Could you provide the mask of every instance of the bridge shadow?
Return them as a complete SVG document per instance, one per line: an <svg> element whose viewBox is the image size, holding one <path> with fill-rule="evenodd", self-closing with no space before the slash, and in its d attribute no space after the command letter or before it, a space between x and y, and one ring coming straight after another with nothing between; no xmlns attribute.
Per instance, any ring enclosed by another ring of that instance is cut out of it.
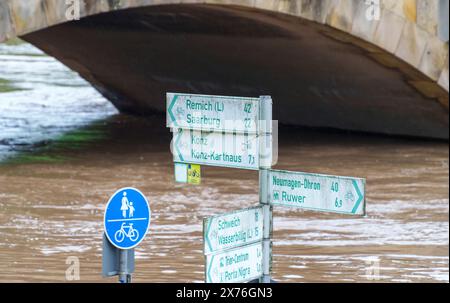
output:
<svg viewBox="0 0 450 303"><path fill-rule="evenodd" d="M85 18L79 21L57 25L26 35L25 39L61 61L86 79L122 112L143 115L165 111L165 92L177 92L245 96L272 95L274 102L274 117L284 123L312 127L325 127L368 132L448 139L448 93L412 67L384 51L359 39L329 27L295 17L272 12L235 6L203 5L183 5L179 4L136 8L106 13Z"/></svg>

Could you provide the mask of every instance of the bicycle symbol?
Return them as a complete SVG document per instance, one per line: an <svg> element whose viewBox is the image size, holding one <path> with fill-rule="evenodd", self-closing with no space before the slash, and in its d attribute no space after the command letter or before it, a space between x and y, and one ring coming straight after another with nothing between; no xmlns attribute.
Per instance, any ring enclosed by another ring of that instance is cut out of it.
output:
<svg viewBox="0 0 450 303"><path fill-rule="evenodd" d="M347 202L354 202L355 198L352 192L347 192L345 196L346 197L344 197Z"/></svg>
<svg viewBox="0 0 450 303"><path fill-rule="evenodd" d="M194 170L191 172L190 171L190 175L194 178L199 178L200 177L200 173L198 171Z"/></svg>
<svg viewBox="0 0 450 303"><path fill-rule="evenodd" d="M133 223L131 223L127 226L125 226L126 222L122 223L121 228L117 231L116 232L114 237L117 242L120 243L127 237L128 238L133 242L137 241L139 237L139 231L133 228ZM128 232L125 231L125 228L128 228Z"/></svg>
<svg viewBox="0 0 450 303"><path fill-rule="evenodd" d="M185 110L183 108L179 107L176 109L177 116L180 118L185 114Z"/></svg>

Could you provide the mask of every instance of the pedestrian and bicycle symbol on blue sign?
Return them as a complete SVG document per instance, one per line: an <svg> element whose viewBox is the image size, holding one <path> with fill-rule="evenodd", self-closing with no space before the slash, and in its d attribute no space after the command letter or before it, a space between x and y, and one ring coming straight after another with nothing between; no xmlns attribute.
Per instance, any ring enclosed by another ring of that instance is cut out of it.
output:
<svg viewBox="0 0 450 303"><path fill-rule="evenodd" d="M106 207L104 218L104 223L105 233L109 241L116 247L120 249L130 249L136 247L144 238L147 233L150 223L150 218L151 212L148 202L143 194L135 188L127 187L119 190L111 197Z"/></svg>

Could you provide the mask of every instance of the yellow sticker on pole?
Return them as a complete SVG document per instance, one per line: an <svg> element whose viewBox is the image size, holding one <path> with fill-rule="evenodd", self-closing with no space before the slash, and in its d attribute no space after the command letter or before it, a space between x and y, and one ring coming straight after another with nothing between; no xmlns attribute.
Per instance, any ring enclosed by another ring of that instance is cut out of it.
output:
<svg viewBox="0 0 450 303"><path fill-rule="evenodd" d="M187 180L189 184L199 185L201 182L201 166L196 164L189 164L188 167L188 173Z"/></svg>

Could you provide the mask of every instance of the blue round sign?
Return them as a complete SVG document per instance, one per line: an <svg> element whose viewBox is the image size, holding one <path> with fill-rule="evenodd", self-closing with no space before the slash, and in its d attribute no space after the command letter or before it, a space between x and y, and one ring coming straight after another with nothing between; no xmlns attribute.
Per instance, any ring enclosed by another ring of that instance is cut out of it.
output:
<svg viewBox="0 0 450 303"><path fill-rule="evenodd" d="M150 224L150 219L151 211L147 200L143 194L135 188L127 187L119 190L110 198L106 206L104 218L104 227L106 235L110 242L116 247L120 249L130 249L136 247L144 238L148 231Z"/></svg>

